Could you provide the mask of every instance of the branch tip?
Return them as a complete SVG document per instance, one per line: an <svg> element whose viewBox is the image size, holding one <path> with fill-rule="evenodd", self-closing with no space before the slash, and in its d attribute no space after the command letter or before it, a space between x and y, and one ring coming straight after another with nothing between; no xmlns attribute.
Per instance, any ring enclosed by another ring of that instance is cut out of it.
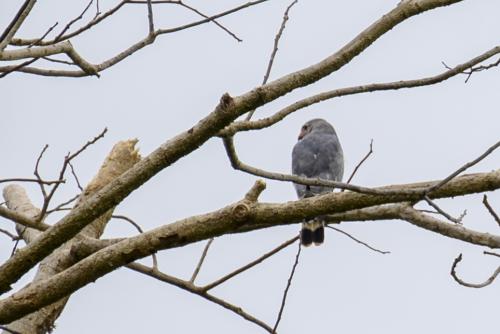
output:
<svg viewBox="0 0 500 334"><path fill-rule="evenodd" d="M257 202L258 198L262 192L266 189L266 184L263 180L259 179L258 179L247 193L245 196L245 199L251 202Z"/></svg>

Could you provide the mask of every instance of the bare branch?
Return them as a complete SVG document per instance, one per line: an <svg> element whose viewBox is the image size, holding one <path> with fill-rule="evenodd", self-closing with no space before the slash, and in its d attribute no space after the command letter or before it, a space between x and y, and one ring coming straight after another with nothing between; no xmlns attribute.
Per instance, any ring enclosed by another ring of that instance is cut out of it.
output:
<svg viewBox="0 0 500 334"><path fill-rule="evenodd" d="M30 61L34 61L42 57L58 54L66 54L75 64L79 66L86 75L92 75L99 76L97 67L87 61L78 54L69 41L63 41L55 44L30 48L26 48L0 52L0 60L16 60L30 58L34 58ZM10 66L0 67L0 72L12 71L13 67L19 66L21 65ZM16 70L16 71L26 72L30 67L23 67Z"/></svg>
<svg viewBox="0 0 500 334"><path fill-rule="evenodd" d="M349 233L346 232L338 228L328 225L325 226L336 231L342 234L343 234L356 242L368 248L373 251L383 254L389 254L392 252L388 251L384 251L377 249L362 241L356 238Z"/></svg>
<svg viewBox="0 0 500 334"><path fill-rule="evenodd" d="M103 138L107 131L106 127L102 132L91 140L86 143L78 150L72 154L68 153L64 160L62 167L60 171L58 180L63 181L67 167L70 165L71 161L75 158L90 146L92 145L100 139ZM41 211L40 216L40 220L47 213L48 207L53 196L59 187L60 183L56 183L52 188L48 194L44 191L43 184L41 184L44 201ZM37 161L36 169L35 169L37 177L39 177L38 172L38 163L43 153L43 150L42 153ZM47 145L44 150L49 146Z"/></svg>
<svg viewBox="0 0 500 334"><path fill-rule="evenodd" d="M483 197L483 203L489 212L493 217L499 226L500 226L500 218L496 213L494 209L492 208L487 199L487 196L486 193Z"/></svg>
<svg viewBox="0 0 500 334"><path fill-rule="evenodd" d="M139 232L140 233L144 233L143 229L141 228L139 224L138 224L130 218L126 216L122 215L112 215L111 217L115 219L119 219L124 220L128 222L134 226ZM152 256L153 268L158 268L158 262L157 257L155 253L152 253L151 256Z"/></svg>
<svg viewBox="0 0 500 334"><path fill-rule="evenodd" d="M428 194L439 188L457 176L464 171L478 163L489 155L500 146L500 141L499 141L493 145L477 158L465 164L447 177L440 182L427 189L426 194Z"/></svg>
<svg viewBox="0 0 500 334"><path fill-rule="evenodd" d="M487 251L483 251L483 254L488 255L499 257L500 257L500 254L499 254L492 252Z"/></svg>
<svg viewBox="0 0 500 334"><path fill-rule="evenodd" d="M276 321L272 331L273 334L277 332L276 331L281 320L284 309L286 302L287 295L290 288L296 268L298 264L301 251L301 244L300 241L298 244L298 248L292 270L288 279L286 287L283 293L283 295L280 307Z"/></svg>
<svg viewBox="0 0 500 334"><path fill-rule="evenodd" d="M244 311L242 308L229 303L204 291L190 282L165 274L153 268L150 268L141 264L133 262L125 266L135 271L142 273L159 280L173 285L190 292L198 295L223 307L231 311L249 321L263 328L271 334L272 330L268 325Z"/></svg>
<svg viewBox="0 0 500 334"><path fill-rule="evenodd" d="M19 213L13 210L0 206L0 216L10 220L18 224L38 230L42 231L46 230L51 226L42 222L34 220Z"/></svg>
<svg viewBox="0 0 500 334"><path fill-rule="evenodd" d="M204 249L197 265L189 281L193 284L198 275L202 265L207 255L209 248L214 240L214 238L209 239L209 240L204 248Z"/></svg>
<svg viewBox="0 0 500 334"><path fill-rule="evenodd" d="M48 28L48 30L37 40L28 45L28 49L29 48L40 43L54 28L58 25L58 22L55 23L55 24Z"/></svg>
<svg viewBox="0 0 500 334"><path fill-rule="evenodd" d="M446 218L447 219L455 223L456 224L462 224L463 217L465 217L467 211L465 210L459 218L455 218L450 215L442 209L433 201L426 195L425 194L424 199L424 200L440 214Z"/></svg>
<svg viewBox="0 0 500 334"><path fill-rule="evenodd" d="M49 147L48 144L46 144L40 153L36 161L34 172L35 177L36 175L37 180L41 181L42 179L39 172L39 165L42 158L45 152L48 148ZM38 182L40 187L40 189L44 197L45 199L47 195L46 192L44 185L42 182ZM57 180L60 181L62 180Z"/></svg>
<svg viewBox="0 0 500 334"><path fill-rule="evenodd" d="M351 190L351 191L360 193L378 195L382 195L395 194L393 190L389 189L383 189L379 188L377 189L359 186L346 183L323 179L315 178L308 178L295 175L269 172L246 164L239 160L234 145L233 137L223 137L223 143L228 157L233 168L253 175L262 177L273 180L293 182L295 183L313 186L324 186L334 188ZM400 190L409 195L412 194L418 194L422 195L425 193L421 190Z"/></svg>
<svg viewBox="0 0 500 334"><path fill-rule="evenodd" d="M371 139L369 149L369 151L356 166L353 171L352 173L346 182L348 184L350 184L351 181L361 166L369 157L373 152L373 139ZM342 189L342 191L345 191L345 189Z"/></svg>
<svg viewBox="0 0 500 334"><path fill-rule="evenodd" d="M297 88L306 86L337 71L395 26L411 17L432 9L453 4L459 0L424 0L417 2L402 2L371 25L335 53L318 63L285 76L244 94L233 98L226 94L214 110L188 130L178 134L88 199L51 227L50 233L44 233L33 243L25 247L0 266L0 291L4 291L15 281L54 249L76 234L85 226L120 202L132 192L162 170L199 147L240 116L267 103L273 101ZM338 212L342 206L332 205L328 208L322 206L334 196L342 195L345 201L352 193L318 195L316 199L305 199L292 210L285 212L275 224L286 223L280 219L303 218L305 213L309 216ZM37 304L9 306L9 298L0 302L0 321L11 321L15 317L19 317L37 307ZM244 227L238 226L246 219L244 215L235 221L232 215L230 220L222 219L215 225L219 228L216 233L212 226L204 226L205 230L199 235L197 240L209 238L225 231ZM472 183L456 191L460 193L469 193L475 189L487 190L496 187L498 172L485 173L484 178L493 178L492 182L485 184ZM373 203L372 205L382 204L386 201L399 199L404 200L414 200L417 196L413 195L395 196L369 196L363 204ZM76 288L75 283L67 282L65 289L53 293L49 296L37 296L37 303L44 303L53 298L62 298L61 294ZM172 247L177 244L191 242L195 239L183 238L182 242L176 237L169 234L167 240L157 240L157 247L167 246ZM437 197L456 188L452 187L468 177L463 177L432 195ZM112 266L107 262L107 268L97 271L102 275L117 266L123 265L121 261L115 261ZM139 258L148 255L148 248L128 255ZM69 267L65 272L68 278L73 272ZM86 259L73 267L85 266ZM79 286L87 284L86 280L79 280ZM269 204L259 203L252 207L261 207ZM147 233L129 239L144 237ZM263 224L264 213L259 218ZM360 208L354 205L348 209ZM32 262L27 262L25 258L30 258ZM52 284L48 279L44 284ZM302 206L309 205L308 209ZM296 210L301 207L300 213ZM130 258L124 260L130 262Z"/></svg>
<svg viewBox="0 0 500 334"><path fill-rule="evenodd" d="M188 9L205 18L210 19L213 23L219 27L224 31L227 33L237 41L242 43L242 39L241 39L234 33L214 19L212 19L195 8L188 5L183 2L179 1L179 5L180 5Z"/></svg>
<svg viewBox="0 0 500 334"><path fill-rule="evenodd" d="M52 185L58 183L65 183L58 180L43 180L39 179L21 178L9 178L5 179L0 179L0 183L15 182L31 182L40 183L46 185Z"/></svg>
<svg viewBox="0 0 500 334"><path fill-rule="evenodd" d="M57 42L61 40L61 38L72 25L83 18L83 16L88 10L92 4L94 0L90 0L89 2L84 9L80 14L80 15L73 19L69 22L68 23L57 36L54 40L54 42Z"/></svg>
<svg viewBox="0 0 500 334"><path fill-rule="evenodd" d="M152 44L157 36L176 32L214 21L216 19L270 0L259 0L248 2L244 4L204 19L177 27L168 29L159 29L126 49L115 56L97 65L90 64L75 51L69 42L61 42L51 41L39 43L44 46L35 51L27 52L26 49L18 50L8 53L0 53L0 60L10 60L22 58L47 56L55 54L66 53L82 70L57 70L23 66L22 68L16 68L15 71L46 76L80 77L92 75L100 76L98 73L120 62L134 53L148 45ZM84 27L59 39L61 41L77 35L90 28L106 17L113 14L129 1L124 0L114 8L105 14L96 18ZM18 65L0 67L0 72L10 72ZM32 43L34 40L16 40L15 42L22 45Z"/></svg>
<svg viewBox="0 0 500 334"><path fill-rule="evenodd" d="M154 34L155 27L154 29L153 11L152 7L151 0L147 0L148 19L149 36Z"/></svg>
<svg viewBox="0 0 500 334"><path fill-rule="evenodd" d="M70 165L71 172L77 184L79 190L82 191L83 191L83 188L80 183L73 166L71 162L68 162L69 167Z"/></svg>
<svg viewBox="0 0 500 334"><path fill-rule="evenodd" d="M459 254L459 255L454 261L451 268L451 275L454 279L455 281L461 285L472 288L482 288L491 284L500 273L500 266L496 269L494 273L485 281L484 282L475 284L476 283L469 283L464 281L457 276L456 271L456 267L458 263L462 260L462 254Z"/></svg>
<svg viewBox="0 0 500 334"><path fill-rule="evenodd" d="M10 232L4 229L0 228L0 233L2 233L6 235L14 241L18 240L18 237Z"/></svg>
<svg viewBox="0 0 500 334"><path fill-rule="evenodd" d="M461 74L464 74L468 77L465 79L465 83L467 83L471 77L473 73L482 71L487 70L493 67L500 65L500 57L498 60L494 62L487 65L474 66L467 70L462 71ZM442 63L443 64L445 68L450 69L450 68L443 60Z"/></svg>
<svg viewBox="0 0 500 334"><path fill-rule="evenodd" d="M70 208L64 208L64 206L72 203L80 197L80 194L78 194L74 196L66 201L61 203L52 209L51 210L47 210L46 215L50 214L54 212L59 211L70 210Z"/></svg>
<svg viewBox="0 0 500 334"><path fill-rule="evenodd" d="M212 289L216 287L239 274L251 268L260 263L266 259L274 255L280 251L284 249L298 240L300 238L297 236L283 243L272 250L264 254L255 260L241 267L209 284L208 284L201 288L204 292Z"/></svg>
<svg viewBox="0 0 500 334"><path fill-rule="evenodd" d="M394 90L426 86L442 82L461 73L465 69L482 62L500 53L500 46L497 46L472 59L449 70L435 76L412 80L370 84L337 89L317 94L298 101L284 108L277 112L272 116L254 121L241 121L235 122L228 126L223 130L219 132L218 136L229 136L241 131L246 131L257 130L269 127L282 120L289 115L299 110L317 103L338 97L363 93L379 91Z"/></svg>
<svg viewBox="0 0 500 334"><path fill-rule="evenodd" d="M0 54L10 42L15 34L18 30L24 21L27 16L28 16L36 1L37 0L25 0L25 1L11 22L7 27L0 37Z"/></svg>
<svg viewBox="0 0 500 334"><path fill-rule="evenodd" d="M273 47L268 63L264 77L262 83L262 85L266 84L269 78L272 67L273 66L275 57L278 50L279 42L285 29L287 21L289 20L289 12L292 7L298 2L298 0L294 0L286 9L284 13L281 25L274 39L274 43ZM245 121L249 121L253 115L255 111L255 109L249 112L245 120Z"/></svg>

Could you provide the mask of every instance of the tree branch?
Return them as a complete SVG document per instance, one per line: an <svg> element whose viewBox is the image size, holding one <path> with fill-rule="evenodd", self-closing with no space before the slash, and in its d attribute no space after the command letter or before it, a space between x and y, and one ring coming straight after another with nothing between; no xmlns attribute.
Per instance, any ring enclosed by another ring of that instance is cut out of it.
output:
<svg viewBox="0 0 500 334"><path fill-rule="evenodd" d="M458 264L462 259L462 254L459 254L459 255L454 261L452 265L451 271L451 275L454 279L455 281L461 285L472 288L482 288L491 284L496 278L500 273L500 266L496 269L492 275L485 281L484 282L475 284L476 283L469 283L464 281L457 276L456 271L456 267Z"/></svg>
<svg viewBox="0 0 500 334"><path fill-rule="evenodd" d="M243 200L211 213L187 218L155 229L127 239L100 250L62 272L44 281L35 283L0 302L0 323L9 322L51 303L90 283L121 266L160 250L177 247L229 233L235 233L275 226L297 223L308 217L341 212L388 203L412 201L416 199L410 195L371 195L346 192L342 193L331 193L282 204L253 203ZM406 205L389 207L380 217L401 218L423 228L448 236L469 242L494 248L500 248L500 236L468 230L461 226L445 223L431 217L426 216ZM500 170L488 173L467 175L455 178L432 193L433 198L451 197L492 190L500 188ZM12 277L18 274L17 268L6 267L4 263L1 283L4 288L7 282L4 277ZM395 188L426 188L440 181L435 181L391 187ZM20 261L26 256L24 252L23 256L17 256L15 260ZM7 263L14 264L13 257ZM363 220L361 216L356 220ZM44 236L40 236L37 242Z"/></svg>

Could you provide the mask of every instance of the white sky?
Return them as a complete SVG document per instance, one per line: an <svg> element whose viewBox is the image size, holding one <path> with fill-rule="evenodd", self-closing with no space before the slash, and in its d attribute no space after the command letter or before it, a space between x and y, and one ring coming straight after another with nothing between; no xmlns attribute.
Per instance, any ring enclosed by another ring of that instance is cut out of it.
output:
<svg viewBox="0 0 500 334"><path fill-rule="evenodd" d="M224 91L236 96L260 84L283 12L289 1L272 1L219 20L245 41L238 43L213 24L157 38L157 42L101 74L101 78L47 78L15 73L0 81L2 96L0 131L0 177L31 177L37 155L45 143L51 145L41 165L44 177L55 178L66 152L75 150L107 126L109 131L105 138L85 152L74 164L82 183L88 183L115 141L137 137L144 156L170 137L187 129L212 110ZM389 255L376 254L329 230L324 246L303 251L280 327L280 333L359 333L486 332L498 327L498 300L500 281L480 290L464 288L455 283L449 274L451 263L461 251L465 255L458 272L464 279L474 282L484 281L498 265L498 260L481 255L484 249L422 230L402 221L345 223L340 227L375 246L393 252ZM291 151L302 123L320 116L334 124L344 149L347 176L367 150L373 137L375 152L356 177L354 183L369 186L408 183L443 178L499 140L500 124L498 105L499 69L475 74L466 85L463 75L432 87L352 96L325 102L294 114L275 126L261 132L243 133L235 141L242 161L272 171L289 172ZM464 2L417 16L394 28L343 69L320 82L296 91L256 112L255 118L270 114L298 99L326 90L360 84L418 78L443 72L442 60L452 66L466 61L498 44L500 1ZM261 329L217 305L173 287L122 268L75 293L58 322L55 333L151 332L194 333L203 331L223 333L260 333ZM189 156L163 171L125 200L114 212L134 218L146 230L191 215L210 211L240 199L256 178L231 169L220 140L213 139ZM282 39L271 79L310 65L331 54L391 8L399 1L301 1L292 9L288 26ZM259 266L216 289L214 293L273 325L297 247L293 246ZM297 233L299 226L288 226L239 235L224 236L215 241L198 279L202 284L210 281L257 257ZM95 63L103 61L143 37L147 30L146 7L130 5L114 18L72 42L82 56ZM17 36L37 37L58 20L59 29L80 12L86 3L72 4L52 0L39 2ZM456 217L466 208L465 227L499 234L498 227L481 204L481 195L438 202ZM167 273L189 278L205 242L159 254L160 268ZM157 7L155 13L157 27L171 27L196 17L174 6ZM296 198L291 184L270 181L260 200L281 203ZM11 1L0 4L0 28L7 24L22 1ZM113 237L136 234L132 227L120 221L110 223L105 236ZM500 154L496 153L471 170L479 173L499 168ZM208 13L234 6L234 1L218 1L215 6L193 1L189 3ZM71 182L58 193L55 204L76 194L77 187ZM8 258L12 245L6 237L0 237L0 261ZM36 205L42 204L38 187L26 185ZM490 203L500 211L500 195L489 194ZM10 224L2 219L2 229Z"/></svg>

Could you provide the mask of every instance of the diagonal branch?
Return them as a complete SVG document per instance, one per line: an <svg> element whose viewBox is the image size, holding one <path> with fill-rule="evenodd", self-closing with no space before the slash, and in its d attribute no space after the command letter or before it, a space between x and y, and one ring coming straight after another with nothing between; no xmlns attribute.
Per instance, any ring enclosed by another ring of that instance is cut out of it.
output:
<svg viewBox="0 0 500 334"><path fill-rule="evenodd" d="M194 283L194 282L197 277L207 255L209 249L211 245L214 240L214 238L209 239L209 240L204 248L204 249L197 265L189 281L192 283Z"/></svg>
<svg viewBox="0 0 500 334"><path fill-rule="evenodd" d="M243 310L242 308L234 305L220 298L214 296L199 288L192 283L163 273L159 271L135 262L125 266L128 268L159 280L178 287L184 290L188 291L219 305L231 311L249 321L263 328L270 333L272 332L271 327Z"/></svg>
<svg viewBox="0 0 500 334"><path fill-rule="evenodd" d="M274 255L297 241L299 237L297 236L283 243L277 247L270 251L264 254L255 260L245 265L222 277L213 282L202 287L202 290L207 291L212 289L216 287L239 274L249 269L262 262L266 259Z"/></svg>
<svg viewBox="0 0 500 334"><path fill-rule="evenodd" d="M491 206L488 201L487 199L487 195L484 195L483 198L483 203L489 212L495 220L500 227L500 218L495 211Z"/></svg>
<svg viewBox="0 0 500 334"><path fill-rule="evenodd" d="M464 70L484 61L500 53L500 45L495 47L476 57L466 62L437 75L419 79L381 83L369 84L337 89L317 94L298 101L282 109L269 117L253 121L242 121L234 122L219 133L219 136L229 136L241 131L245 131L258 130L272 126L282 120L289 115L299 110L320 102L339 97L358 94L378 91L395 90L406 88L420 87L437 84L455 76L459 74Z"/></svg>
<svg viewBox="0 0 500 334"><path fill-rule="evenodd" d="M348 237L349 238L373 251L377 252L381 254L389 254L392 252L388 251L383 251L378 249L371 246L365 242L362 241L351 235L351 234L344 231L335 227L329 225L325 226L336 231Z"/></svg>
<svg viewBox="0 0 500 334"><path fill-rule="evenodd" d="M289 5L288 5L283 15L282 22L278 31L274 39L274 43L273 47L268 63L262 83L262 85L266 84L268 81L272 67L273 67L274 61L276 55L278 50L279 42L285 29L287 21L289 20L289 12L294 5L299 1L295 0ZM249 121L252 117L255 111L255 109L249 112L245 120L245 121Z"/></svg>
<svg viewBox="0 0 500 334"><path fill-rule="evenodd" d="M291 272L287 281L287 284L283 293L283 295L280 307L278 314L272 333L275 334L279 324L281 320L285 305L286 305L286 301L288 294L297 266L298 265L302 247L301 243L298 243L298 248L293 266Z"/></svg>
<svg viewBox="0 0 500 334"><path fill-rule="evenodd" d="M11 22L5 30L0 37L0 56L2 52L10 42L14 36L21 26L24 21L31 11L33 7L37 0L25 0L25 1Z"/></svg>

